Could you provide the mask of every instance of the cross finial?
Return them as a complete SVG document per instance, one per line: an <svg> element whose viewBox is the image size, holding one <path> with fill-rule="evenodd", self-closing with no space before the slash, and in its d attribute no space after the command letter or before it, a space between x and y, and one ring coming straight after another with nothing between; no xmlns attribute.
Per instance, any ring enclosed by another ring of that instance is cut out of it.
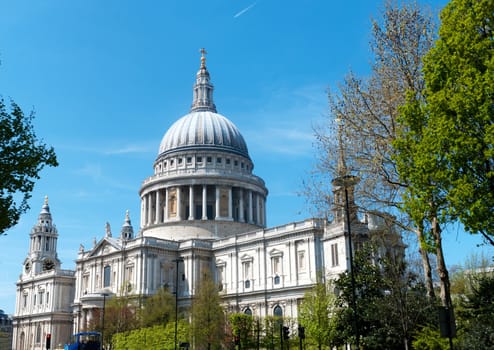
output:
<svg viewBox="0 0 494 350"><path fill-rule="evenodd" d="M205 55L207 54L207 50L206 52L205 48L201 48L200 50L201 56L201 67L205 67L205 63L206 59Z"/></svg>

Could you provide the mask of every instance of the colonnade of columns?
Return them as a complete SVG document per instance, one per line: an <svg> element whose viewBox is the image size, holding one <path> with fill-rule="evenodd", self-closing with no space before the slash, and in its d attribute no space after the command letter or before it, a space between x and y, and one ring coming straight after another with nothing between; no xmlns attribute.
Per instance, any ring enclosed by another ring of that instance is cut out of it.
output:
<svg viewBox="0 0 494 350"><path fill-rule="evenodd" d="M183 186L176 186L160 189L143 194L141 198L141 227L175 221L190 220L221 220L241 222L262 226L266 225L265 196L261 193L239 187L210 185L187 185Z"/></svg>

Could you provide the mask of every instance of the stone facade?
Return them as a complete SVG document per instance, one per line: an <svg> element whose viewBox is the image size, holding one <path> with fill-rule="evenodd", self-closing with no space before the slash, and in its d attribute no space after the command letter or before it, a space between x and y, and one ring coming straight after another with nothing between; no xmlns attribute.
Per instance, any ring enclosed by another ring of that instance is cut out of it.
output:
<svg viewBox="0 0 494 350"><path fill-rule="evenodd" d="M135 235L128 211L118 234L114 237L109 224L103 238L87 250L81 245L77 258L75 272L64 272L56 268L39 276L24 272L19 283L16 319L17 344L21 344L18 335L24 333L23 344L36 344L36 327L42 326L41 332L54 332L49 324L35 314L37 309L44 308L46 317L51 317L58 309L51 305L26 308L25 295L31 295L42 286L67 285L58 292L69 298L63 305L64 316L71 314L72 332L87 331L92 318L97 317L107 299L124 294L143 298L153 295L162 287L178 293L179 305L189 305L197 290L203 271L208 270L215 279L226 309L231 312L242 312L261 317L274 315L297 318L299 305L304 295L316 283L319 273L332 277L349 269L347 230L344 188L334 183L334 220L310 219L270 228L266 227L266 203L268 192L263 180L253 173L254 164L249 155L246 143L237 127L225 117L217 113L213 98L213 89L203 54L193 90L193 103L189 113L175 122L165 134L159 147L158 155L153 164L153 174L143 181L139 192L141 200L140 227ZM389 228L380 225L374 216L368 214L362 221L357 218L352 184L345 189L348 196L352 229L356 245L375 236L396 237ZM392 249L404 249L398 238ZM36 247L38 237L33 235L31 245ZM35 283L29 290L27 282L34 279Z"/></svg>
<svg viewBox="0 0 494 350"><path fill-rule="evenodd" d="M58 233L56 227L53 223L47 197L38 218L38 222L33 228L30 235L30 247L28 255L24 262L24 267L17 283L16 302L15 313L13 319L13 349L20 350L28 349L39 350L46 349L46 337L50 334L52 347L61 346L66 343L72 332L72 310L71 306L74 296L75 279L74 271L61 269L61 264L57 256L57 247Z"/></svg>

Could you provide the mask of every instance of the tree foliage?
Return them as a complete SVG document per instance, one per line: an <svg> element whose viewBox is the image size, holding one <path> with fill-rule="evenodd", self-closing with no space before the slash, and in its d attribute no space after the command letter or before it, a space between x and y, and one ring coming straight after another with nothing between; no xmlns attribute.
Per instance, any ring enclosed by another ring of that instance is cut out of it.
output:
<svg viewBox="0 0 494 350"><path fill-rule="evenodd" d="M99 331L103 333L103 343L106 349L113 350L114 340L114 335L130 331L139 327L139 322L135 302L135 300L125 295L111 298L106 300L104 311L99 309L94 311L94 316L89 323L89 330Z"/></svg>
<svg viewBox="0 0 494 350"><path fill-rule="evenodd" d="M261 332L259 319L255 319L252 315L249 315L241 313L235 313L230 315L229 316L229 322L231 326L232 336L238 336L240 341L240 348L245 349L252 349L257 347L258 338L260 342Z"/></svg>
<svg viewBox="0 0 494 350"><path fill-rule="evenodd" d="M490 350L494 349L494 275L487 273L480 273L470 272L473 273L470 286L471 292L461 297L457 311L459 327L461 331L459 342L464 349L481 350Z"/></svg>
<svg viewBox="0 0 494 350"><path fill-rule="evenodd" d="M306 344L317 346L318 350L331 345L336 345L334 338L334 318L332 317L336 308L336 297L334 293L332 283L326 283L319 279L318 283L309 291L305 294L299 310L299 324L305 327Z"/></svg>
<svg viewBox="0 0 494 350"><path fill-rule="evenodd" d="M216 349L220 347L224 340L225 328L225 315L222 307L220 303L220 298L217 285L211 277L209 272L205 272L201 281L197 289L197 293L192 304L192 326L191 330L195 345L194 349Z"/></svg>
<svg viewBox="0 0 494 350"><path fill-rule="evenodd" d="M170 321L174 320L175 310L175 297L165 288L160 288L157 293L152 296L147 298L141 311L141 322L144 327L148 327L156 325L165 325Z"/></svg>
<svg viewBox="0 0 494 350"><path fill-rule="evenodd" d="M414 141L414 146L406 156L413 158L404 164L403 171L413 161L414 165L410 171L404 174L414 187L409 190L420 194L426 191L432 192L436 198L441 198L442 202L438 203L442 217L458 219L462 222L467 230L473 233L481 233L494 245L494 241L488 235L494 235L494 220L492 216L494 208L494 37L492 25L494 18L494 3L489 0L453 0L442 10L439 37L434 48L428 53L424 60L424 68L426 85L425 100L412 98L408 103L403 114L403 121L408 127L404 136L405 142Z"/></svg>
<svg viewBox="0 0 494 350"><path fill-rule="evenodd" d="M113 350L146 349L156 349L173 350L175 349L174 338L175 327L174 322L169 322L166 326L162 325L141 328L126 332L118 333L113 336ZM189 325L185 320L179 320L177 330L178 335L177 338L184 341L188 339Z"/></svg>
<svg viewBox="0 0 494 350"><path fill-rule="evenodd" d="M355 343L357 328L360 336L360 344L366 349L409 349L414 335L421 327L430 324L434 321L435 309L429 298L427 298L425 289L416 276L408 272L404 263L390 258L386 256L376 259L375 249L370 245L366 245L356 252L354 262L354 272L356 295L356 314L352 306L352 288L351 277L349 273L342 274L335 282L335 286L339 293L337 300L338 308L335 313L336 337L338 344Z"/></svg>
<svg viewBox="0 0 494 350"><path fill-rule="evenodd" d="M6 106L4 99L0 97L0 217L0 235L18 222L20 217L29 207L28 202L36 181L40 178L39 172L46 166L59 166L53 147L49 147L36 137L33 126L34 113L26 115L15 102L10 101L10 108Z"/></svg>

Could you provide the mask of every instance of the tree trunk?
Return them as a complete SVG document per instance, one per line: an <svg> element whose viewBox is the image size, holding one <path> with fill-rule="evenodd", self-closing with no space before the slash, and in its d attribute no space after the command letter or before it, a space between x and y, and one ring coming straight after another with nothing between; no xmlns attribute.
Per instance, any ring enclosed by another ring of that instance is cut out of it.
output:
<svg viewBox="0 0 494 350"><path fill-rule="evenodd" d="M422 265L424 273L425 284L428 298L433 301L435 297L432 275L432 270L427 250L425 246L424 236L422 227L416 231L418 238L419 246L420 244L419 250L421 257Z"/></svg>
<svg viewBox="0 0 494 350"><path fill-rule="evenodd" d="M442 306L446 307L448 310L452 310L452 302L450 292L450 284L448 271L446 265L442 248L441 237L441 229L436 217L434 216L431 221L432 225L432 233L434 237L436 246L437 271L439 275L440 281L440 297Z"/></svg>

